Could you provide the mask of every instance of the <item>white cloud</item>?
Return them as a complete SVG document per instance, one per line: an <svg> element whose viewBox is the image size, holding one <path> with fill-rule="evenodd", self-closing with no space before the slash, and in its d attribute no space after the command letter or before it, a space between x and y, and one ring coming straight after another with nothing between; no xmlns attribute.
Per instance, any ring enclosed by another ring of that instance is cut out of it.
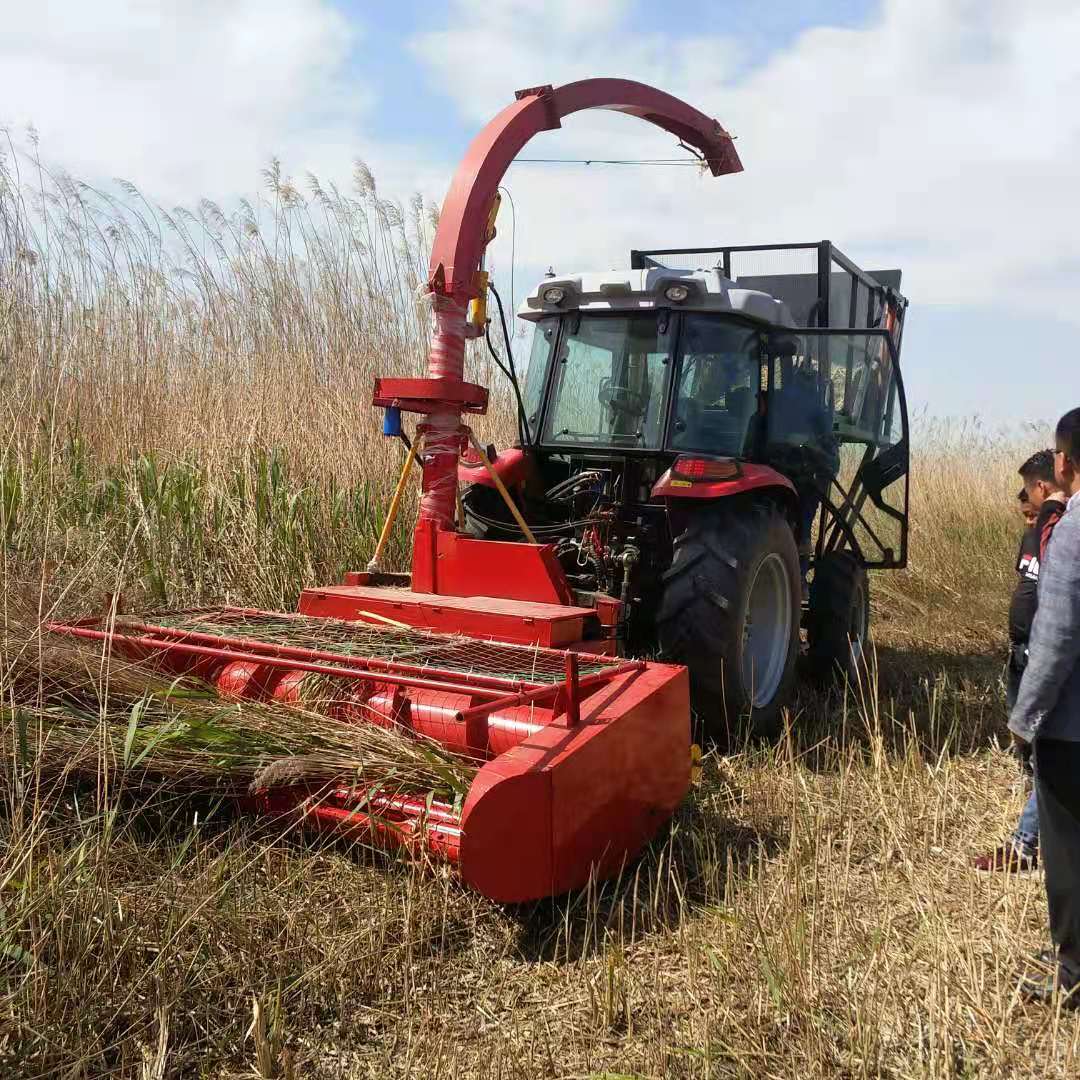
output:
<svg viewBox="0 0 1080 1080"><path fill-rule="evenodd" d="M617 73L666 88L716 117L736 135L747 172L714 180L687 169L513 167L507 179L518 209L518 263L567 269L624 264L629 247L832 239L860 262L904 266L906 291L919 303L974 303L1078 317L1072 299L1080 285L1080 215L1074 209L1080 187L1080 7L1072 0L887 0L875 23L861 29L812 29L747 75L738 42L726 33L720 4L713 24L632 30L633 0L450 0L444 19L412 42L413 54L461 121L477 130L523 86ZM443 196L454 165L423 145L391 144L370 134L379 87L363 81L364 29L326 0L95 0L9 5L0 42L0 122L38 127L44 157L90 180L124 175L164 204L249 193L271 153L280 155L291 173L346 179L353 157L368 159L385 194ZM530 156L671 156L672 138L624 115L581 114L530 144ZM504 217L493 256L504 267L509 259L510 223Z"/></svg>
<svg viewBox="0 0 1080 1080"><path fill-rule="evenodd" d="M350 50L363 39L363 28L323 0L96 0L51 0L46 4L22 3L7 9L0 41L0 120L15 132L31 123L40 135L42 157L89 181L123 176L163 203L190 202L203 195L218 199L251 191L271 155L279 155L293 174L311 170L347 178L350 160L359 155L371 159L381 182L400 181L403 195L430 176L393 147L381 147L363 131L373 92L350 70Z"/></svg>
<svg viewBox="0 0 1080 1080"><path fill-rule="evenodd" d="M413 53L436 74L450 97L469 121L481 125L512 99L513 90L534 85L558 84L609 73L613 61L623 74L669 88L674 79L683 80L689 72L709 70L711 78L731 72L737 53L737 43L720 35L701 34L691 39L676 40L660 32L641 34L620 29L634 4L629 0L548 0L542 4L524 0L453 0L449 28L421 33L412 42Z"/></svg>
<svg viewBox="0 0 1080 1080"><path fill-rule="evenodd" d="M922 302L966 303L1076 314L1068 300L1080 285L1080 217L1074 209L1080 187L1080 7L1068 0L1039 0L1021 5L1000 0L889 0L875 24L863 29L812 29L749 76L732 81L738 44L708 31L690 39L628 30L629 4L608 0L600 18L580 33L568 33L554 5L494 5L502 16L481 20L477 0L460 0L449 9L450 29L423 34L414 51L433 71L464 116L479 124L510 98L513 87L615 73L660 85L715 116L736 135L747 172L714 181L677 168L630 170L513 168L508 179L525 226L518 231L518 257L535 265L555 261L562 270L624 262L628 247L831 239L864 264L902 264L908 293ZM530 156L669 156L671 139L627 118L605 114L576 120L530 144Z"/></svg>

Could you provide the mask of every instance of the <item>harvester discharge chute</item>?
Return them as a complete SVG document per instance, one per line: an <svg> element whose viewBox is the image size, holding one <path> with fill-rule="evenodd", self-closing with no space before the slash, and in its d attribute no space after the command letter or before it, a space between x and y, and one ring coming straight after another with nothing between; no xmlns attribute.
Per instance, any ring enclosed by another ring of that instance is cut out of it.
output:
<svg viewBox="0 0 1080 1080"><path fill-rule="evenodd" d="M350 574L342 585L305 590L297 616L229 608L52 625L54 632L105 642L125 656L155 659L168 671L215 685L224 696L292 703L298 700L305 678L327 678L354 686L335 706L340 716L415 732L478 764L475 778L460 805L348 787L315 793L299 784L256 793L249 801L253 810L302 815L305 822L448 860L470 886L499 901L524 901L559 893L619 872L664 825L685 795L692 774L688 672L679 665L618 658L617 630L625 597L577 594L550 543L539 543L518 514L525 542L480 540L458 530L459 461L471 438L461 414L485 412L488 390L463 379L465 341L484 331L487 277L482 267L500 180L509 164L535 133L559 127L562 116L589 108L613 109L639 117L676 135L716 176L742 169L730 137L717 122L660 90L626 80L598 79L525 90L475 138L451 185L434 242L429 283L435 322L426 378L377 380L373 403L389 411L384 431L400 431L400 412L419 413L414 452L422 466L422 492L415 530L411 576L381 573L377 553L367 571ZM294 618L299 644L285 644L280 623ZM512 504L500 476L492 480Z"/></svg>

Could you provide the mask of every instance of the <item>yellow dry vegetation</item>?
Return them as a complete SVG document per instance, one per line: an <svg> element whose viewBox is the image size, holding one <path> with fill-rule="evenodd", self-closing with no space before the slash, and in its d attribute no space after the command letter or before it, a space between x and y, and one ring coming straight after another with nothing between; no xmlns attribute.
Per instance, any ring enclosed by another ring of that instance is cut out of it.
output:
<svg viewBox="0 0 1080 1080"><path fill-rule="evenodd" d="M1080 1074L1080 1018L1019 1003L1015 979L1027 956L1047 944L1041 879L976 876L969 857L1007 834L1021 801L1019 772L1002 748L1004 620L1018 530L1015 466L1047 433L1015 438L921 422L914 463L911 567L872 580L876 652L864 686L840 696L801 690L782 742L704 760L704 780L662 838L619 881L515 910L489 904L438 872L232 816L216 800L111 787L106 760L95 779L56 787L13 744L0 781L0 1075L7 1077L891 1077L1073 1077ZM427 322L416 296L431 226L426 207L383 201L363 168L348 192L294 186L271 168L264 196L229 215L208 203L189 213L152 210L132 188L119 200L42 171L17 179L12 158L0 176L0 530L5 597L30 588L45 610L85 610L119 589L136 605L238 600L269 607L292 604L300 587L367 561L401 453L382 439L368 403L374 374L417 370ZM7 702L12 654L4 646L0 689ZM403 521L394 557L406 552Z"/></svg>

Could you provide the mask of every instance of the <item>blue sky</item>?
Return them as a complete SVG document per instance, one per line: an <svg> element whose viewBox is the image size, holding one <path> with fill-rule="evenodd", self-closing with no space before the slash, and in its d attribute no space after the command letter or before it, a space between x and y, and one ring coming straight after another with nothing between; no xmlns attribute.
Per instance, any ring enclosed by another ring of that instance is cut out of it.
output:
<svg viewBox="0 0 1080 1080"><path fill-rule="evenodd" d="M13 5L0 38L0 121L15 130L33 122L48 162L96 184L123 175L165 207L211 197L226 206L260 189L260 170L273 155L298 178L308 171L346 186L356 158L371 164L382 196L406 201L414 191L437 204L469 139L522 86L602 75L638 78L672 91L721 121L736 137L747 172L713 182L692 170L514 166L505 178L518 210L516 231L504 212L489 263L505 286L514 236L518 290L551 262L562 272L623 265L629 247L830 239L863 266L900 265L911 304L903 362L910 399L936 415L982 415L993 422L1054 417L1080 398L1080 367L1071 344L1080 333L1080 217L1073 208L1080 185L1080 110L1080 6L1073 0L806 0L689 0L674 5L634 0L444 0L437 4L364 0L127 0L52 0L48 5ZM605 114L574 119L530 144L531 156L672 156L671 138L627 117Z"/></svg>
<svg viewBox="0 0 1080 1080"><path fill-rule="evenodd" d="M351 62L362 77L378 84L381 101L372 126L373 132L389 141L423 139L438 145L451 156L460 154L476 130L457 115L447 116L442 85L417 65L409 41L432 24L432 5L409 0L393 3L335 0L335 7L365 31L353 50ZM767 4L757 0L693 0L661 6L637 0L629 6L626 25L631 32L646 34L656 31L661 9L666 31L676 37L693 38L703 26L714 26L721 10L723 31L739 41L742 71L748 71L788 46L805 30L822 25L853 27L862 26L878 12L879 4L865 0L775 0Z"/></svg>

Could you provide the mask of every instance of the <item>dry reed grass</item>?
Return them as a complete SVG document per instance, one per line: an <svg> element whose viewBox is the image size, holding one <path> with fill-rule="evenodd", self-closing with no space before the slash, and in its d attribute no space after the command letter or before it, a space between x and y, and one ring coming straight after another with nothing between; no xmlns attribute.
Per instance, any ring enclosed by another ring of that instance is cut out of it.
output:
<svg viewBox="0 0 1080 1080"><path fill-rule="evenodd" d="M838 699L803 691L781 744L706 761L705 778L665 836L619 881L521 909L497 908L442 877L394 863L375 853L231 818L217 802L145 795L132 802L78 786L45 793L6 761L0 833L0 1073L6 1076L603 1077L1075 1077L1080 1066L1080 1019L1018 1002L1014 977L1025 956L1045 943L1045 906L1039 878L976 877L968 856L1004 835L1019 807L1018 772L993 740L1003 731L1000 676L1004 618L1016 533L1013 468L1030 447L956 430L929 432L916 457L911 568L873 581L878 667L862 694ZM272 607L365 555L390 468L364 403L373 371L414 368L423 331L410 306L415 257L398 258L407 232L361 172L359 192L304 201L272 171L268 203L233 222L211 209L157 218L130 192L123 207L66 179L44 185L48 232L11 183L11 158L0 194L0 297L7 427L0 504L5 583L32 577L61 612L121 586L135 598L175 604L232 597ZM325 238L310 246L304 230L325 224Z"/></svg>
<svg viewBox="0 0 1080 1080"><path fill-rule="evenodd" d="M227 701L197 680L176 678L152 665L124 659L121 653L81 639L49 633L32 592L9 581L0 640L4 695L0 710L0 753L12 766L19 787L86 777L115 790L200 791L230 795L301 785L316 795L325 784L352 784L358 790L436 798L451 802L463 800L476 769L429 740L411 738L397 728L357 723L343 714L342 708L363 709L349 697L355 686L348 680L310 675L299 684L299 700L287 708L249 700Z"/></svg>

